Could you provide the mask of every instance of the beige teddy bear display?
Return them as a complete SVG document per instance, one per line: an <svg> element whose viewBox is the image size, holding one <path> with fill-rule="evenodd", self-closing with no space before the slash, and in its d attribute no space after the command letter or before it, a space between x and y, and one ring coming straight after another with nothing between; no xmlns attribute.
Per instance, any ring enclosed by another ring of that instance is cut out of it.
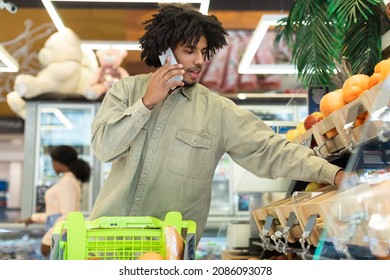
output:
<svg viewBox="0 0 390 280"><path fill-rule="evenodd" d="M89 86L95 73L98 68L98 63L95 55L91 49L90 52L82 50L80 38L71 29L67 28L62 32L58 32L54 33L45 41L44 46L38 53L38 58L43 68L36 76L25 74L18 75L15 80L14 91L7 94L7 102L10 108L18 115L24 119L26 116L26 100L36 97L44 93L49 93L68 94L84 96L84 92Z"/></svg>
<svg viewBox="0 0 390 280"><path fill-rule="evenodd" d="M85 97L94 100L101 99L113 85L116 82L121 78L129 76L129 74L121 65L124 60L127 56L127 51L111 48L100 50L96 51L96 55L98 59L100 66L98 70L97 70L89 88L85 92Z"/></svg>

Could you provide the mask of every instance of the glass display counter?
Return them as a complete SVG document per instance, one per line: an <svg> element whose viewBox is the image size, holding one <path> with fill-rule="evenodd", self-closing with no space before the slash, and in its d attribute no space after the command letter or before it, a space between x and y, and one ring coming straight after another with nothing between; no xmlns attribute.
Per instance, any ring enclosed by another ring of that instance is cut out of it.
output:
<svg viewBox="0 0 390 280"><path fill-rule="evenodd" d="M264 251L271 251L286 255L294 254L302 259L356 259L363 260L390 259L390 93L390 78L369 90L361 96L316 124L297 139L297 143L304 145L315 140L317 145L313 147L315 153L331 162L341 160L345 163L342 167L347 171L342 183L338 188L330 185L317 191L317 193L303 192L295 192L283 199L264 207L255 209L252 213L258 229L260 240L258 244ZM356 120L360 115L370 113L363 124L357 124ZM326 134L331 130L337 131L336 135L329 139Z"/></svg>
<svg viewBox="0 0 390 280"><path fill-rule="evenodd" d="M345 178L343 183L334 197L323 202L320 206L326 222L326 228L323 232L314 258L349 259L390 259L390 110L389 106L390 94L390 80L386 80L378 89L378 96L373 102L373 110L366 126L361 132L361 139L365 139L354 147L346 168L352 175Z"/></svg>
<svg viewBox="0 0 390 280"><path fill-rule="evenodd" d="M11 223L0 223L0 260L42 260L47 258L42 255L40 251L41 249L41 241L43 236L45 232L44 227L41 225L32 224L27 227L23 224Z"/></svg>

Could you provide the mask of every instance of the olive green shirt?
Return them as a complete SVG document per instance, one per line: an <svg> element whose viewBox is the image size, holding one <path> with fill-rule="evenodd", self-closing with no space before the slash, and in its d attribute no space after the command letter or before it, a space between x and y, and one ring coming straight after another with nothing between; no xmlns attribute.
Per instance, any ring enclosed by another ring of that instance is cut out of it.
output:
<svg viewBox="0 0 390 280"><path fill-rule="evenodd" d="M104 162L112 162L112 168L97 198L90 215L90 220L102 216L153 216L163 220L167 211L180 211L185 219L195 220L197 224L197 240L199 241L207 220L210 205L213 176L217 165L224 153L228 153L235 162L260 177L269 178L283 177L292 179L333 184L335 176L339 168L316 156L311 149L286 141L284 137L277 134L250 111L244 110L228 99L212 92L200 84L187 88L177 88L162 102L149 111L143 104L142 98L146 91L150 74L123 78L107 93L92 124L92 147L97 158Z"/></svg>

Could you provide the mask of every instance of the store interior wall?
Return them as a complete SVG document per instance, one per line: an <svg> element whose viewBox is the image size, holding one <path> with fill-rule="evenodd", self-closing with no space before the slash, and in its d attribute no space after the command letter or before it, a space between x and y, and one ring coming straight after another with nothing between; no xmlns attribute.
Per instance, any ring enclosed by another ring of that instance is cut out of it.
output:
<svg viewBox="0 0 390 280"><path fill-rule="evenodd" d="M103 10L85 9L58 9L64 22L84 40L93 40L136 41L144 33L142 22L150 18L155 10L141 9L132 10L116 9ZM23 159L25 155L23 149L24 134L0 133L0 180L7 180L9 189L7 196L7 208L17 208L21 206L20 192L22 184ZM22 8L15 14L0 10L1 19L11 28L2 28L0 35L0 43L14 40L28 29L32 29L52 22L45 8ZM287 12L279 10L243 10L239 11L227 10L210 10L209 13L217 16L226 29L235 29L254 30L263 14L270 13L276 14ZM140 59L140 51L129 51L128 56L123 64L130 75L134 75L155 70L147 66ZM7 91L0 82L0 117L17 117L9 108L5 100ZM32 51L37 52L43 45L49 34L34 42ZM0 80L13 80L19 73L0 73Z"/></svg>

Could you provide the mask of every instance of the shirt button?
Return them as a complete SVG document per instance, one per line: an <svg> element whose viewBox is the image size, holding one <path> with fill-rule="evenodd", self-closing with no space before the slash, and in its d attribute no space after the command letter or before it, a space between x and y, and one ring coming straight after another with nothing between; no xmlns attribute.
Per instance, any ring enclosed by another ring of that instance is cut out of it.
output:
<svg viewBox="0 0 390 280"><path fill-rule="evenodd" d="M196 141L194 141L193 144L194 145L196 146L198 142Z"/></svg>
<svg viewBox="0 0 390 280"><path fill-rule="evenodd" d="M162 129L161 128L159 125L157 128L158 131Z"/></svg>
<svg viewBox="0 0 390 280"><path fill-rule="evenodd" d="M146 174L143 174L142 177L145 178L147 177Z"/></svg>
<svg viewBox="0 0 390 280"><path fill-rule="evenodd" d="M151 155L153 152L153 150L151 149L149 151Z"/></svg>

